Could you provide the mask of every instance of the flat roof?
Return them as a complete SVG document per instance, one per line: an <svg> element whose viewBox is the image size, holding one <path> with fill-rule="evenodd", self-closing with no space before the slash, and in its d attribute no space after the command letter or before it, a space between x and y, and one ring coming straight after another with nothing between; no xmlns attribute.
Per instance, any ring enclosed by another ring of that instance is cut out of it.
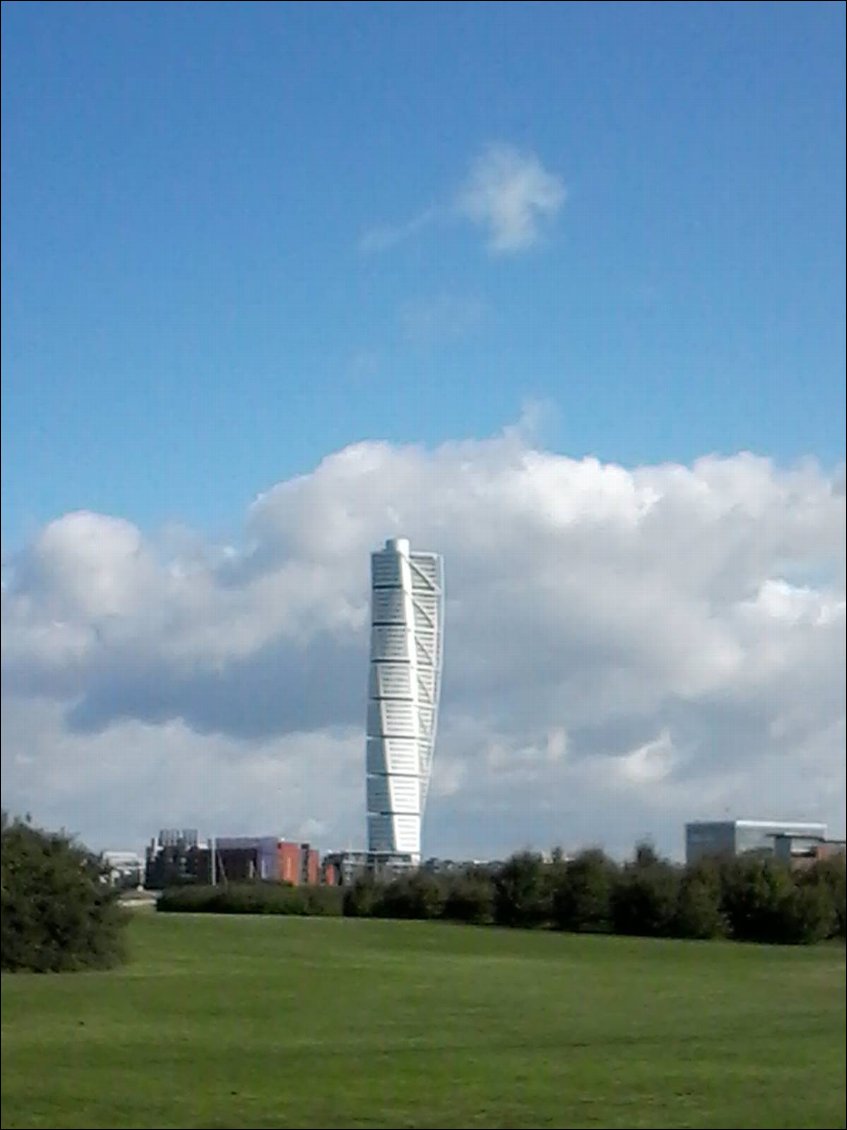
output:
<svg viewBox="0 0 847 1130"><path fill-rule="evenodd" d="M765 828L776 828L788 830L819 829L826 829L826 823L815 821L802 822L798 821L735 819L725 819L723 820L703 820L688 822L685 827L689 828L707 826L735 826Z"/></svg>

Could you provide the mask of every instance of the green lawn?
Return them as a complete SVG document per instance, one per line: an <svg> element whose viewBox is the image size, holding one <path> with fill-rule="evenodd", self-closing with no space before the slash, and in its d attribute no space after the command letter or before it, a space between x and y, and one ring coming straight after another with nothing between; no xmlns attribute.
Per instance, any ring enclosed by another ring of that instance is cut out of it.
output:
<svg viewBox="0 0 847 1130"><path fill-rule="evenodd" d="M119 973L2 977L2 1126L7 1128L558 1127L844 1128L845 1124L845 950L837 945L796 949L569 936L413 923L160 915L138 911L132 925L133 961Z"/></svg>

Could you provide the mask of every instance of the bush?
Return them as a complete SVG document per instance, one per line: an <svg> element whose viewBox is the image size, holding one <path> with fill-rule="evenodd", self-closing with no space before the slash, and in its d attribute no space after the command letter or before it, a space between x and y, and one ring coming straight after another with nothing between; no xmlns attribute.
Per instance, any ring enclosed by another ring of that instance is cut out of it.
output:
<svg viewBox="0 0 847 1130"><path fill-rule="evenodd" d="M261 881L249 883L222 884L218 886L179 886L164 890L157 903L157 910L163 912L313 916L336 916L342 913L343 891L337 887L307 886L297 887L280 883Z"/></svg>
<svg viewBox="0 0 847 1130"><path fill-rule="evenodd" d="M364 876L355 880L352 885L343 889L343 915L349 917L373 917L380 898L381 889L371 876Z"/></svg>
<svg viewBox="0 0 847 1130"><path fill-rule="evenodd" d="M494 909L494 888L490 876L469 871L449 876L446 882L446 898L442 915L446 920L475 924L486 924L492 921Z"/></svg>
<svg viewBox="0 0 847 1130"><path fill-rule="evenodd" d="M386 918L427 920L440 917L445 906L445 893L437 878L424 872L419 871L398 876L390 882L378 887L379 894L373 913L378 917Z"/></svg>
<svg viewBox="0 0 847 1130"><path fill-rule="evenodd" d="M722 895L720 870L707 861L685 870L680 882L673 932L679 937L694 939L708 939L725 937L727 933L727 922L721 908Z"/></svg>
<svg viewBox="0 0 847 1130"><path fill-rule="evenodd" d="M847 916L847 871L844 855L817 862L807 871L801 873L799 880L801 886L811 885L821 887L825 893L831 909L831 918L828 936L845 940L845 920Z"/></svg>
<svg viewBox="0 0 847 1130"><path fill-rule="evenodd" d="M424 920L442 918L448 920L482 924L492 920L493 887L489 876L467 871L452 875L437 876L419 871L398 876L389 881L378 881L368 875L360 878L344 892L344 915L350 917L371 917Z"/></svg>
<svg viewBox="0 0 847 1130"><path fill-rule="evenodd" d="M830 936L834 921L834 914L832 902L824 885L809 883L795 883L791 892L783 902L780 908L780 936L777 940L790 944L813 944Z"/></svg>
<svg viewBox="0 0 847 1130"><path fill-rule="evenodd" d="M649 846L641 845L637 850L634 862L624 867L615 880L611 897L612 922L616 933L645 936L671 936L676 917L680 888L680 870L668 862L660 860Z"/></svg>
<svg viewBox="0 0 847 1130"><path fill-rule="evenodd" d="M750 855L726 861L722 868L722 909L727 918L732 938L743 941L774 943L794 940L792 936L796 931L796 917L801 913L799 905L791 906L795 885L788 867L768 857Z"/></svg>
<svg viewBox="0 0 847 1130"><path fill-rule="evenodd" d="M549 919L551 912L551 892L545 867L541 856L531 852L521 852L513 855L506 861L494 878L494 921L499 925L518 927L536 927Z"/></svg>
<svg viewBox="0 0 847 1130"><path fill-rule="evenodd" d="M124 960L126 915L117 902L117 892L107 885L105 869L98 858L64 834L49 833L20 820L8 821L5 812L2 817L2 917L0 921L3 970L43 972L109 968Z"/></svg>
<svg viewBox="0 0 847 1130"><path fill-rule="evenodd" d="M565 865L564 870L557 875L552 898L552 916L554 924L560 929L577 932L608 932L611 924L611 895L617 871L615 864L600 850L592 849L584 852Z"/></svg>

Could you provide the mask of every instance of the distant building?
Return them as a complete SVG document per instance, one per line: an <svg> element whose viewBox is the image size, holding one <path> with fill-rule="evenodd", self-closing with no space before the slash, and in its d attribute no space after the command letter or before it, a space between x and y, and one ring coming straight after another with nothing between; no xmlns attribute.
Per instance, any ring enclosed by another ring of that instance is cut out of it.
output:
<svg viewBox="0 0 847 1130"><path fill-rule="evenodd" d="M280 841L275 847L278 872L277 877L280 881L296 885L300 882L302 872L301 851L300 845L294 842Z"/></svg>
<svg viewBox="0 0 847 1130"><path fill-rule="evenodd" d="M287 840L274 836L246 836L213 838L201 844L196 834L163 832L147 849L145 884L149 889L159 889L173 885L260 881L282 882L294 885L320 883L320 855L310 844Z"/></svg>
<svg viewBox="0 0 847 1130"><path fill-rule="evenodd" d="M367 724L366 786L368 854L396 858L410 856L416 865L421 855L421 825L426 806L436 736L442 666L444 623L443 562L439 554L412 551L406 538L387 540L384 549L371 555L371 637Z"/></svg>
<svg viewBox="0 0 847 1130"><path fill-rule="evenodd" d="M503 865L502 861L473 859L467 860L456 860L433 857L422 863L421 870L427 873L435 875L444 874L466 874L470 873L485 874L492 874L498 871ZM549 856L544 862L550 862Z"/></svg>
<svg viewBox="0 0 847 1130"><path fill-rule="evenodd" d="M332 886L349 886L368 871L368 853L363 851L339 851L325 854L321 866L322 880L324 884Z"/></svg>
<svg viewBox="0 0 847 1130"><path fill-rule="evenodd" d="M209 850L215 849L215 877L217 881L240 881L257 880L275 881L280 879L279 841L277 836L267 836L251 837L242 836L238 837L219 837L210 841Z"/></svg>
<svg viewBox="0 0 847 1130"><path fill-rule="evenodd" d="M320 882L320 855L310 844L291 841L273 836L258 837L223 837L212 840L215 854L215 881L247 881L251 880L274 881L296 885L312 885Z"/></svg>
<svg viewBox="0 0 847 1130"><path fill-rule="evenodd" d="M304 885L315 885L320 883L321 879L320 853L306 842L300 845L301 853L300 860L301 864L300 883Z"/></svg>
<svg viewBox="0 0 847 1130"><path fill-rule="evenodd" d="M821 823L787 822L756 820L729 820L708 822L699 821L686 824L686 864L692 864L706 857L736 856L751 854L777 855L777 842L781 842L786 838L793 843L826 841L827 826ZM785 851L784 844L779 850Z"/></svg>
<svg viewBox="0 0 847 1130"><path fill-rule="evenodd" d="M103 860L108 872L107 877L111 886L124 889L140 887L143 883L145 871L145 859L136 852L122 851L105 851L103 855Z"/></svg>
<svg viewBox="0 0 847 1130"><path fill-rule="evenodd" d="M196 829L162 829L156 838L151 840L146 850L144 884L147 889L160 890L166 887L191 883L204 883L209 881L209 854L207 848L200 843Z"/></svg>
<svg viewBox="0 0 847 1130"><path fill-rule="evenodd" d="M802 870L818 862L837 857L843 857L847 848L845 841L833 840L815 837L799 836L782 832L774 836L774 854L776 858L789 864L792 870Z"/></svg>
<svg viewBox="0 0 847 1130"><path fill-rule="evenodd" d="M327 885L340 886L349 886L358 879L366 876L379 879L390 878L407 871L415 869L416 863L411 855L399 853L391 854L349 850L325 854L321 866L322 882Z"/></svg>

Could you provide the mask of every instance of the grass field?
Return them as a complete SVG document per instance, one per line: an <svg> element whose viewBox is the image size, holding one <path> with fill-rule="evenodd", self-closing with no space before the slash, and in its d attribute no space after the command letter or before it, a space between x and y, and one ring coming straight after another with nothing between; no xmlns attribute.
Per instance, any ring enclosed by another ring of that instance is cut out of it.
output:
<svg viewBox="0 0 847 1130"><path fill-rule="evenodd" d="M2 1010L2 1127L11 1128L577 1127L845 1127L845 953L843 947L785 948L568 936L417 923L138 914L131 926L134 958L118 973L3 977Z"/></svg>

